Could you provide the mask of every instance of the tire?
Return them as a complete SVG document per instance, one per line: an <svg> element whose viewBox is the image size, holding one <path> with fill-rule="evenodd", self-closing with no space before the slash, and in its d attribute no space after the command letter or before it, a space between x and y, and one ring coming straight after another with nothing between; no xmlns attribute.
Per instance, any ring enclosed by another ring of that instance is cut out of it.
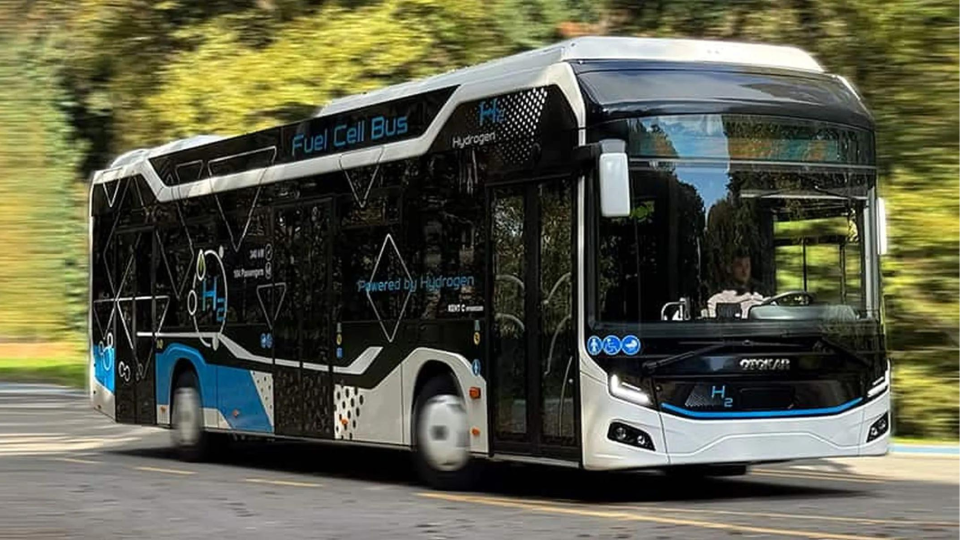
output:
<svg viewBox="0 0 960 540"><path fill-rule="evenodd" d="M748 472L748 466L740 464L731 464L729 465L700 465L678 466L666 469L665 473L669 476L686 479L745 476Z"/></svg>
<svg viewBox="0 0 960 540"><path fill-rule="evenodd" d="M171 417L171 441L178 458L187 461L199 461L209 458L213 444L211 435L204 431L203 421L202 398L197 377L193 371L185 371L179 375L176 381L172 398Z"/></svg>
<svg viewBox="0 0 960 540"><path fill-rule="evenodd" d="M431 379L424 385L417 397L414 409L414 423L413 430L415 466L420 477L427 485L440 490L466 490L476 484L478 465L469 453L469 428L463 399L457 391L453 380L448 376L439 376Z"/></svg>

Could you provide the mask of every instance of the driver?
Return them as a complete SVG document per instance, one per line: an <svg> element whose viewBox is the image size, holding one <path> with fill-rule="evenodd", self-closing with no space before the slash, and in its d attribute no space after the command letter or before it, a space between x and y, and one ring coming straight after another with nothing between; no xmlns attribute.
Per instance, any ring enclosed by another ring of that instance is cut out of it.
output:
<svg viewBox="0 0 960 540"><path fill-rule="evenodd" d="M708 317L715 318L719 315L724 318L746 318L750 308L763 302L764 296L759 291L759 284L752 277L752 266L750 254L745 250L737 248L726 268L728 277L723 289L710 297L707 303ZM737 314L736 306L739 306L739 314Z"/></svg>

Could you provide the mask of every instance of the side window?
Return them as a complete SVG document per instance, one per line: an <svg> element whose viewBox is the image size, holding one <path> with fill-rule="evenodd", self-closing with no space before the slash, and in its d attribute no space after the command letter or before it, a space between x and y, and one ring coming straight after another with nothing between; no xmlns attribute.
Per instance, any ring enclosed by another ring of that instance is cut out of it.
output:
<svg viewBox="0 0 960 540"><path fill-rule="evenodd" d="M392 337L401 320L467 317L479 317L482 313L484 255L482 251L484 223L483 193L477 184L475 172L466 164L462 152L446 152L399 162L382 164L369 187L360 183L349 195L341 196L338 201L340 232L338 240L343 285L341 318L345 321L376 320L382 324L387 337ZM354 192L366 195L361 206Z"/></svg>
<svg viewBox="0 0 960 540"><path fill-rule="evenodd" d="M483 218L483 198L474 174L461 161L462 154L457 151L424 157L420 177L409 184L405 197L410 210L407 214L408 245L415 248L410 269L415 282L416 300L413 316L423 318L438 318L479 316L483 308L482 300L483 292L482 274L484 261L482 252Z"/></svg>

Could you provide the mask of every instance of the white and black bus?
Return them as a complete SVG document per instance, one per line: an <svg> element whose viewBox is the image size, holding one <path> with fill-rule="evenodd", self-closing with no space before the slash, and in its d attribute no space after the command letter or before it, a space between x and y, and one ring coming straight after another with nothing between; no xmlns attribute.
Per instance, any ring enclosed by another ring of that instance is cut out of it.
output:
<svg viewBox="0 0 960 540"><path fill-rule="evenodd" d="M234 435L326 440L413 449L424 478L438 486L461 485L478 459L533 461L599 470L676 467L686 471L740 473L751 463L818 457L884 454L889 440L889 377L881 315L879 257L884 240L882 200L878 198L872 117L852 86L795 48L737 43L623 38L583 38L458 71L332 102L307 120L235 137L203 136L127 153L94 176L90 200L90 382L93 407L119 422L169 427L182 454L196 458L215 437Z"/></svg>

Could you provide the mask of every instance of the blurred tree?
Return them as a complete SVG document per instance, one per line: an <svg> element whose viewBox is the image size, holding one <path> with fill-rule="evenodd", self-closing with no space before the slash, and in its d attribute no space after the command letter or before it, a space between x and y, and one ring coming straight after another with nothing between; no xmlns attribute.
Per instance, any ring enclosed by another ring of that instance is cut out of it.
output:
<svg viewBox="0 0 960 540"><path fill-rule="evenodd" d="M0 170L5 175L0 185L0 237L3 243L0 252L0 342L14 340L79 342L85 328L86 310L84 187L75 182L75 172L84 148L74 140L68 116L64 113L65 95L57 82L42 43L32 43L19 35L0 35L0 116Z"/></svg>
<svg viewBox="0 0 960 540"><path fill-rule="evenodd" d="M153 144L167 139L205 132L238 133L303 118L331 99L433 74L506 53L506 45L488 45L499 42L491 18L481 2L471 0L452 5L434 0L390 0L350 10L333 4L282 25L270 43L263 47L246 44L234 17L218 17L202 25L196 32L204 37L196 48L173 57L163 73L165 84L145 100L141 111L129 111L130 119L125 135L134 144Z"/></svg>

